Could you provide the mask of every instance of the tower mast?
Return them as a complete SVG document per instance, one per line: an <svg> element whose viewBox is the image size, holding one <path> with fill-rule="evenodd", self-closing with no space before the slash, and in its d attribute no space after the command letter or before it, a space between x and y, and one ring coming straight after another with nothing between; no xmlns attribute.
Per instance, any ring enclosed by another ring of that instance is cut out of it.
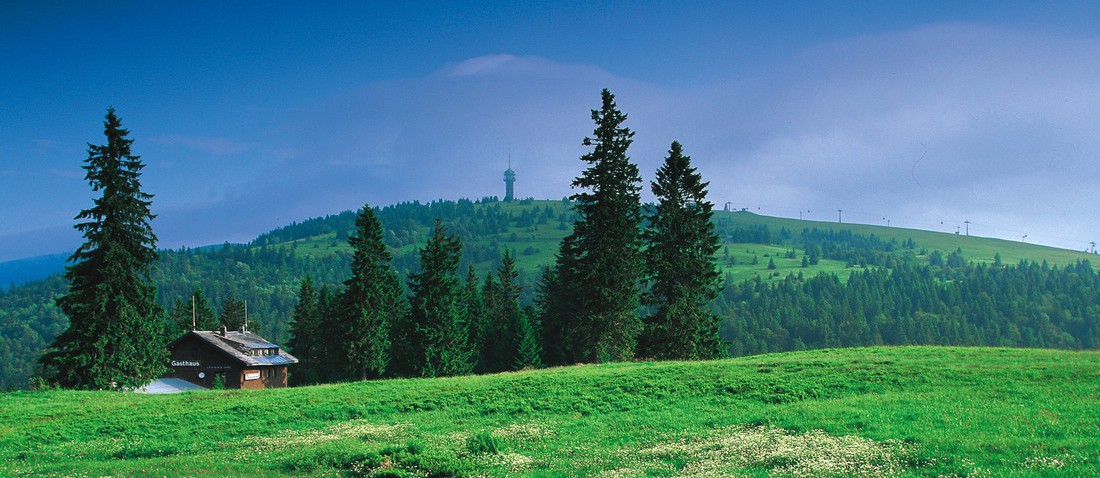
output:
<svg viewBox="0 0 1100 478"><path fill-rule="evenodd" d="M514 184L516 180L516 175L511 166L511 156L509 150L508 165L508 169L504 173L504 181L506 184L506 192L504 200L506 202L512 202L514 199Z"/></svg>

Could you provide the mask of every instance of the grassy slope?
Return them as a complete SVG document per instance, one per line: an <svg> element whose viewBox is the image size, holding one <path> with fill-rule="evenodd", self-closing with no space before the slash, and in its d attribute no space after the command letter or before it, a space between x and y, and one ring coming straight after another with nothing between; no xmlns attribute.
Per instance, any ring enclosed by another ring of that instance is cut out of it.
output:
<svg viewBox="0 0 1100 478"><path fill-rule="evenodd" d="M729 219L734 227L749 227L755 225L766 225L775 236L783 227L798 235L804 229L849 230L856 234L869 236L873 234L886 240L895 239L900 243L911 238L919 248L942 251L944 255L961 248L965 258L978 262L992 262L998 252L1005 264L1014 264L1023 259L1039 262L1046 260L1052 264L1065 265L1080 259L1095 259L1095 255L1014 241L872 225L844 224L763 216L747 212L715 211L715 219ZM798 256L792 260L782 257L788 248L776 245L726 243L737 265L722 264L723 271L730 273L736 283L759 275L763 278L776 280L790 273L812 276L821 273L833 273L846 280L850 270L843 261L822 260L818 265L804 269L800 267L803 250L796 250ZM552 263L561 240L569 231L560 230L557 220L535 226L533 232L513 225L507 233L465 241L487 244L495 239L501 247L508 247L517 253L517 266L529 273L534 273L543 265ZM296 250L299 254L326 255L339 250L350 250L346 243L337 241L334 233L297 241ZM518 217L525 210L535 208L541 211L549 205L558 214L566 211L566 207L559 201L537 200L526 206L520 202L480 204L475 207L500 207ZM489 262L477 264L478 273L483 274L494 266ZM395 252L400 253L414 250L421 245L411 244ZM769 258L775 258L777 270L767 270ZM529 247L538 250L535 254L525 255L520 253ZM420 236L427 237L430 232L425 225ZM513 232L518 240L510 241ZM755 255L759 263L751 264ZM727 235L719 228L719 234Z"/></svg>
<svg viewBox="0 0 1100 478"><path fill-rule="evenodd" d="M1039 350L910 347L825 350L692 363L668 362L580 366L475 377L383 381L253 392L200 392L166 397L100 392L19 392L0 395L0 476L94 475L155 476L329 476L390 467L483 476L733 476L831 476L960 476L1098 476L1100 468L1100 353Z"/></svg>
<svg viewBox="0 0 1100 478"><path fill-rule="evenodd" d="M1016 263L1023 259L1039 262L1045 259L1054 264L1068 264L1076 260L1095 256L1083 252L1001 239L970 236L903 228L858 224L841 224L832 222L808 221L757 215L745 212L716 212L716 218L731 214L738 222L740 216L753 218L744 220L766 225L775 232L784 227L798 234L804 228L817 228L823 230L850 230L853 234L869 235L873 234L886 240L895 239L900 243L910 237L919 246L930 250L937 249L947 253L960 248L964 251L964 256L977 262L993 262L995 254L1000 253L1003 262L1010 264Z"/></svg>

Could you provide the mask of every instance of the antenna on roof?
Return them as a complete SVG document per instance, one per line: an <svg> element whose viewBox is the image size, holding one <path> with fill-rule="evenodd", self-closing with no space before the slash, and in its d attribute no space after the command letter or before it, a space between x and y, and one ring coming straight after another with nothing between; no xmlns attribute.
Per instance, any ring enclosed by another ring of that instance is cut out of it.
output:
<svg viewBox="0 0 1100 478"><path fill-rule="evenodd" d="M244 302L244 323L242 326L242 331L248 330L247 329L248 315L247 300L247 298Z"/></svg>
<svg viewBox="0 0 1100 478"><path fill-rule="evenodd" d="M196 318L195 297L196 296L192 295L192 330L196 330L197 325L196 324L197 320Z"/></svg>

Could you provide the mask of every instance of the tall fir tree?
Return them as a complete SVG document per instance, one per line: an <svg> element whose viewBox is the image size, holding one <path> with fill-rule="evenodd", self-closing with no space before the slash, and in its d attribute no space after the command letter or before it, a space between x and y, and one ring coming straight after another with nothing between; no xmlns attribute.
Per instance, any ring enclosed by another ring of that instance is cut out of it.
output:
<svg viewBox="0 0 1100 478"><path fill-rule="evenodd" d="M540 333L537 316L534 307L527 306L517 316L516 335L516 351L513 369L520 370L530 368L540 368L544 365L541 358L542 348L539 341Z"/></svg>
<svg viewBox="0 0 1100 478"><path fill-rule="evenodd" d="M639 355L663 359L708 359L725 355L719 335L719 318L706 307L720 292L721 280L715 256L722 243L712 221L713 204L706 199L708 184L691 164L691 158L684 154L680 143L672 142L668 155L650 186L659 203L651 209L643 236L647 246L645 256L650 288L645 301L655 312L646 319Z"/></svg>
<svg viewBox="0 0 1100 478"><path fill-rule="evenodd" d="M231 294L225 300L222 305L222 310L218 319L219 323L231 329L235 329L241 327L246 326L246 318L247 311L245 302L237 299Z"/></svg>
<svg viewBox="0 0 1100 478"><path fill-rule="evenodd" d="M640 304L639 285L643 272L640 236L640 177L638 168L626 154L634 133L622 125L627 116L618 110L612 94L604 88L600 110L592 110L592 118L596 125L593 136L584 138L583 144L594 149L579 159L590 165L571 185L584 191L572 195L578 217L573 232L562 241L554 278L559 289L545 294L550 300L550 314L544 320L544 327L561 327L561 357L567 362L599 362L632 360L635 355L638 336L643 326L637 311Z"/></svg>
<svg viewBox="0 0 1100 478"><path fill-rule="evenodd" d="M559 255L558 262L555 266L543 266L534 301L535 311L542 325L539 336L542 347L542 363L547 364L555 364L559 365L567 363L563 335L565 324L569 323L569 318L573 317L571 305L574 305L567 296L569 289L559 284L557 270L563 267L561 260L567 256Z"/></svg>
<svg viewBox="0 0 1100 478"><path fill-rule="evenodd" d="M468 333L468 344L475 352L474 356L475 364L473 369L479 373L485 373L483 367L485 363L479 354L483 349L482 345L484 341L483 337L487 321L487 316L483 290L478 277L472 264L468 267L460 302L460 306L466 325Z"/></svg>
<svg viewBox="0 0 1100 478"><path fill-rule="evenodd" d="M183 298L178 298L167 311L164 322L164 336L166 340L170 342L185 333L191 330L192 310L191 304L189 298L186 302Z"/></svg>
<svg viewBox="0 0 1100 478"><path fill-rule="evenodd" d="M317 293L317 302L318 328L315 343L319 347L313 351L317 364L317 381L323 383L351 380L356 377L349 375L347 356L344 348L338 345L344 339L346 327L341 295L327 284L322 284Z"/></svg>
<svg viewBox="0 0 1100 478"><path fill-rule="evenodd" d="M416 347L413 357L415 373L427 377L461 375L469 373L474 369L473 350L469 343L469 331L458 302L461 292L457 270L461 255L462 244L460 238L446 232L441 220L437 220L433 232L424 248L420 250L420 272L411 274L408 282L411 295L411 328L410 344Z"/></svg>
<svg viewBox="0 0 1100 478"><path fill-rule="evenodd" d="M514 257L509 249L505 249L501 257L501 263L497 268L495 281L486 280L485 298L487 319L484 330L483 341L479 344L484 370L488 372L497 372L513 369L516 361L517 347L517 326L522 320L519 299L522 288L518 282L518 270L516 269Z"/></svg>
<svg viewBox="0 0 1100 478"><path fill-rule="evenodd" d="M186 323L181 325L186 330L213 330L218 329L222 325L219 321L214 309L202 288L196 285L190 298L191 315L186 318Z"/></svg>
<svg viewBox="0 0 1100 478"><path fill-rule="evenodd" d="M374 210L366 204L358 213L355 222L355 231L348 241L353 250L352 277L346 281L343 296L345 333L343 343L346 353L351 376L360 380L380 378L388 372L392 354L391 330L396 319L406 314L407 304L396 272L392 266L392 257L384 242L383 227Z"/></svg>
<svg viewBox="0 0 1100 478"><path fill-rule="evenodd" d="M320 320L317 293L313 285L311 277L307 276L302 282L298 292L298 304L294 307L290 324L290 337L287 343L288 350L299 359L299 364L293 369L288 381L293 385L313 384L320 382L320 352L327 345L319 342Z"/></svg>
<svg viewBox="0 0 1100 478"><path fill-rule="evenodd" d="M56 337L49 350L40 360L43 378L48 382L67 388L88 389L124 389L142 386L166 372L167 351L164 347L163 326L163 310L156 305L156 289L150 277L157 259L156 240L150 222L155 217L150 211L152 195L141 191L140 177L144 164L131 151L132 140L112 107L105 117L106 145L89 145L87 158L83 167L92 190L101 193L91 209L82 210L76 217L76 228L86 240L70 257L65 276L69 283L69 291L57 300L57 304L70 321L68 329Z"/></svg>

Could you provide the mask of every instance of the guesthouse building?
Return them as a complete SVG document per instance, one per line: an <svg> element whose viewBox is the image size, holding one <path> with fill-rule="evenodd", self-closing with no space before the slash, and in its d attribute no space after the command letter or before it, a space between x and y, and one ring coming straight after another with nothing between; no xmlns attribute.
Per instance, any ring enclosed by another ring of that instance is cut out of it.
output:
<svg viewBox="0 0 1100 478"><path fill-rule="evenodd" d="M255 390L271 388L282 388L287 386L287 370L289 365L298 363L298 359L260 336L244 329L229 331L225 327L217 331L190 331L169 344L171 373L167 377L181 379L206 388L213 388L218 381L227 389L246 389Z"/></svg>

